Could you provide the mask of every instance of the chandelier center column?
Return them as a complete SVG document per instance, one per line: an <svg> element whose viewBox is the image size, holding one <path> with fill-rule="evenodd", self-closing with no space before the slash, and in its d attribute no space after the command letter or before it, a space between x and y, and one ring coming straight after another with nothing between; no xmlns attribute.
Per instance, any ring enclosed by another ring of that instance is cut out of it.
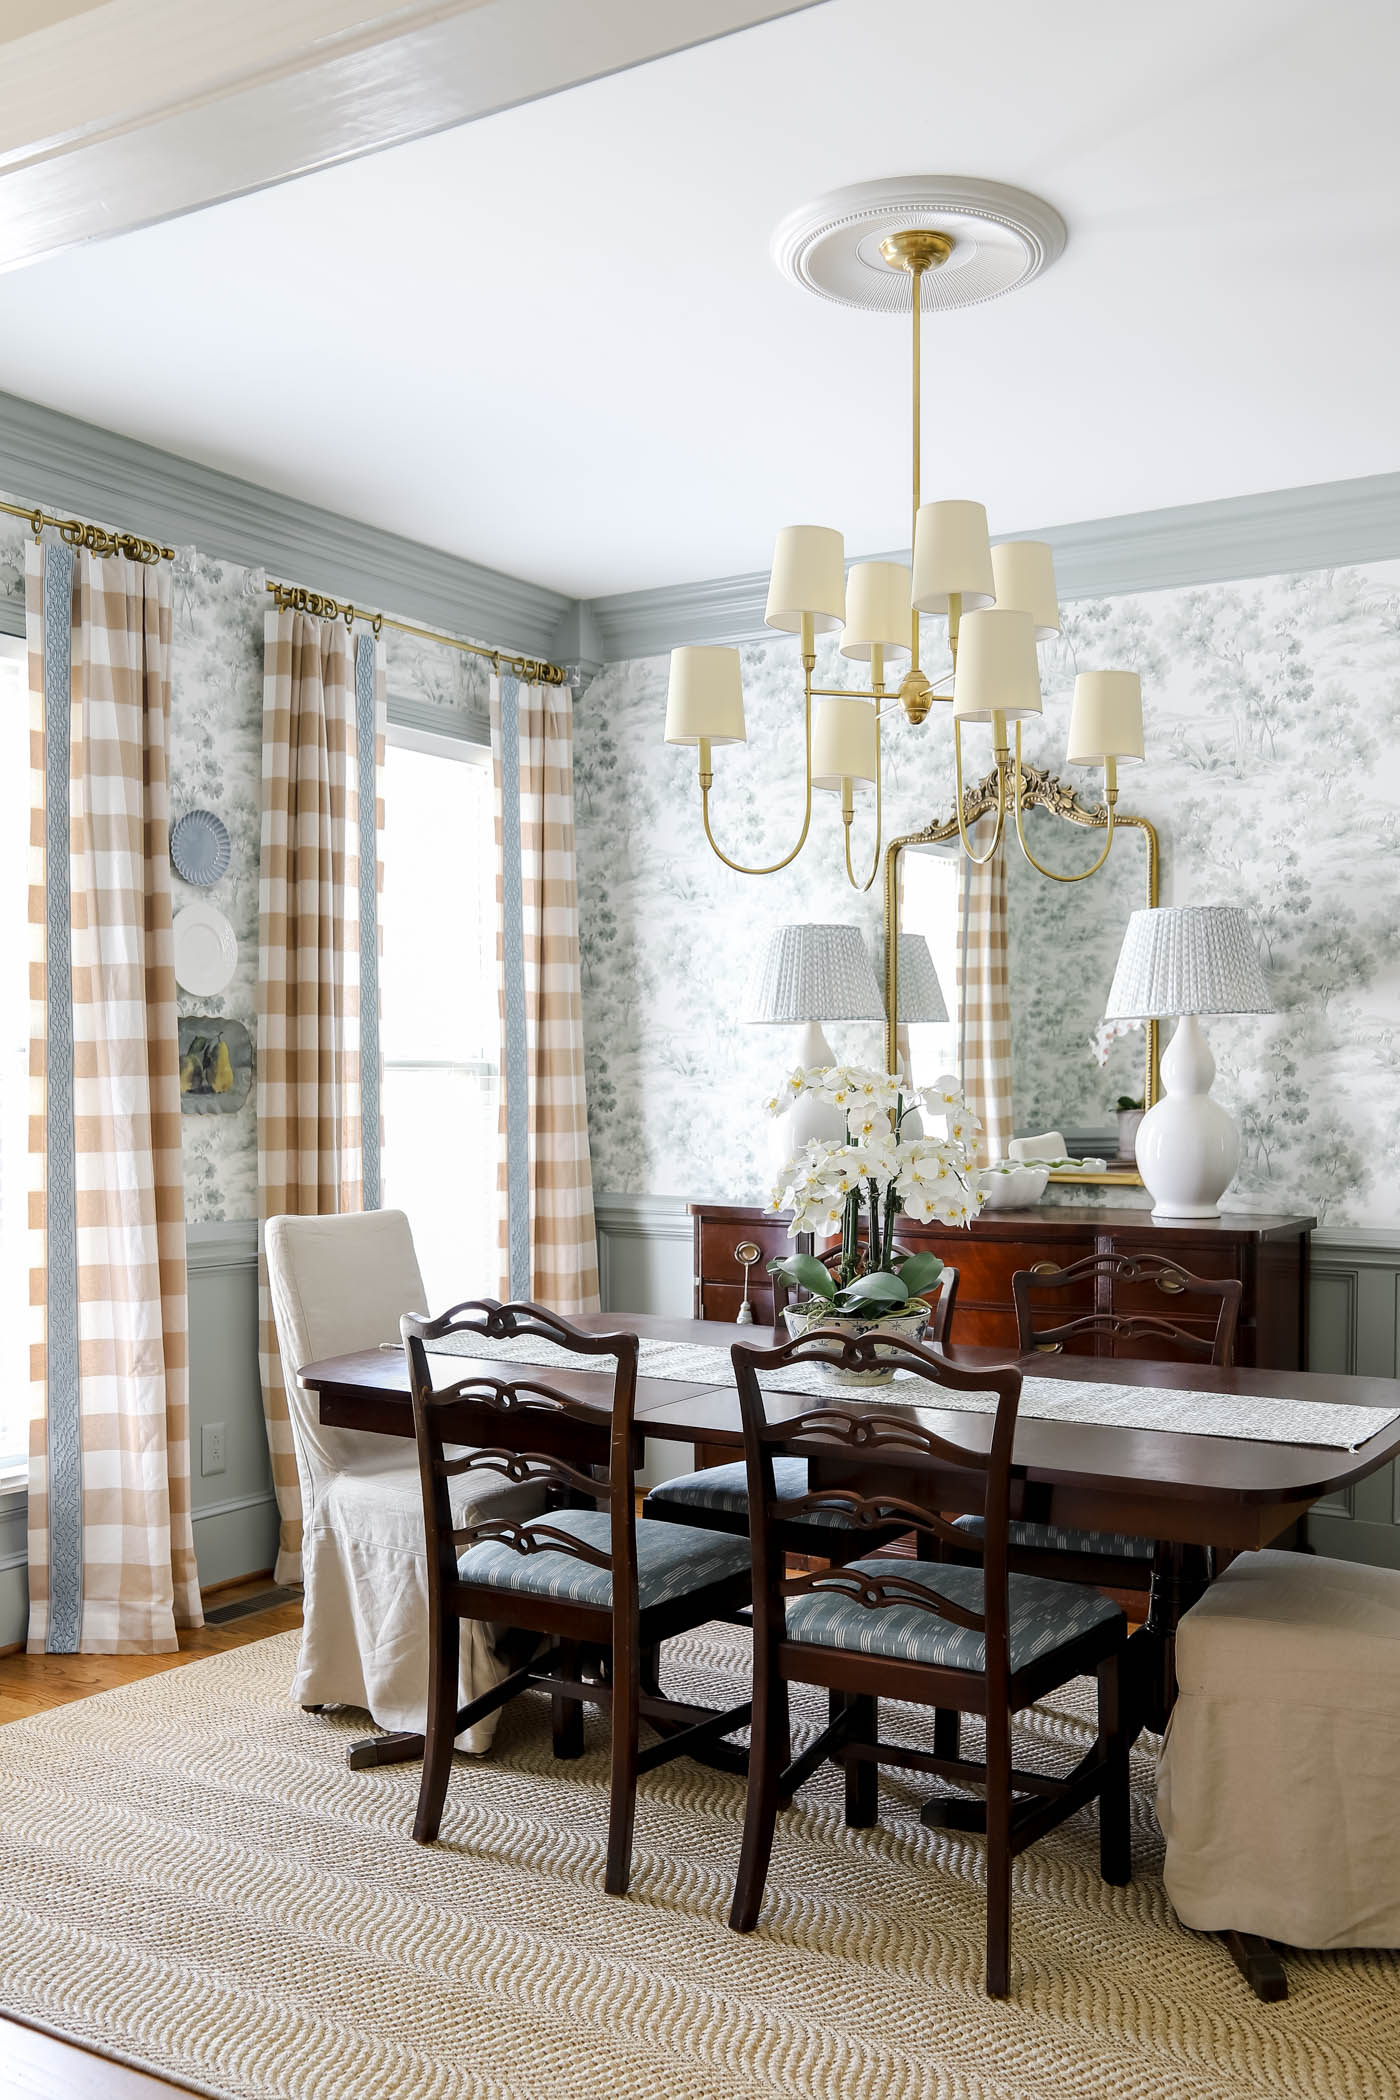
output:
<svg viewBox="0 0 1400 2100"><path fill-rule="evenodd" d="M912 356L911 438L912 490L910 545L912 550L921 502L921 336L922 278L927 271L945 264L957 245L953 236L933 228L907 228L887 236L880 244L880 253L890 268L906 270L911 278ZM911 611L911 665L898 694L908 719L916 725L926 717L931 703L931 687L920 666L920 614L916 608Z"/></svg>

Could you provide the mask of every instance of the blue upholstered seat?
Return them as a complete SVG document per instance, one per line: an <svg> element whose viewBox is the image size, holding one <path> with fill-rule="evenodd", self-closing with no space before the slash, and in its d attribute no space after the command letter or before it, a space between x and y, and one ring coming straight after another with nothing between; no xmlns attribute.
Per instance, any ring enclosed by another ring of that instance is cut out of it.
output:
<svg viewBox="0 0 1400 2100"><path fill-rule="evenodd" d="M786 1600L787 1635L790 1640L904 1661L979 1672L985 1668L985 1643L981 1632L955 1624L914 1603L870 1607L836 1589L814 1590ZM1018 1670L1113 1619L1122 1619L1121 1610L1090 1587L1013 1574L1009 1579L1010 1668ZM980 1613L983 1603L983 1570L951 1564L871 1558L852 1562L845 1572L912 1583Z"/></svg>
<svg viewBox="0 0 1400 2100"><path fill-rule="evenodd" d="M1008 1529L1010 1547L1095 1555L1150 1563L1154 1557L1154 1542L1150 1539L1127 1535L1075 1530L1064 1526L1013 1521ZM956 1528L979 1540L983 1534L983 1519L978 1516L964 1516L955 1520Z"/></svg>
<svg viewBox="0 0 1400 2100"><path fill-rule="evenodd" d="M687 1474L666 1481L649 1490L648 1503L669 1503L691 1510L703 1510L748 1519L747 1469L742 1461ZM775 1490L780 1500L795 1499L808 1493L808 1467L805 1459L788 1456L774 1459ZM815 1510L801 1513L795 1522L844 1526L851 1521L841 1510Z"/></svg>
<svg viewBox="0 0 1400 2100"><path fill-rule="evenodd" d="M745 1539L668 1522L642 1519L636 1524L639 1606L643 1611L747 1570L750 1549ZM612 1573L557 1549L522 1554L503 1541L487 1539L472 1545L458 1560L461 1580L519 1594L560 1598L607 1610L612 1604ZM528 1532L543 1524L605 1552L611 1547L610 1518L606 1510L566 1510L532 1520L522 1527Z"/></svg>

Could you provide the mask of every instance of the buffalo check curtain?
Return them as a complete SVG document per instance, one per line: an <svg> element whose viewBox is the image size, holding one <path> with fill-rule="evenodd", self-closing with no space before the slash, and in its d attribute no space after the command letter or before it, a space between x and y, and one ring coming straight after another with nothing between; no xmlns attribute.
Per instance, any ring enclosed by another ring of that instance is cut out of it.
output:
<svg viewBox="0 0 1400 2100"><path fill-rule="evenodd" d="M280 1215L323 1216L378 1207L380 1158L378 963L385 728L384 647L370 632L280 609L266 614L265 631L259 954L257 1115L260 1219ZM260 1365L264 1407L280 1521L277 1581L301 1579L301 1496L265 1264L260 1255Z"/></svg>
<svg viewBox="0 0 1400 2100"><path fill-rule="evenodd" d="M569 1315L599 1308L597 1260L585 1092L572 765L572 696L566 687L527 685L508 675L490 682L490 712L500 858L498 944L503 1045L499 1166L501 1295L534 1300Z"/></svg>
<svg viewBox="0 0 1400 2100"><path fill-rule="evenodd" d="M958 992L962 1083L967 1104L983 1125L978 1154L985 1165L1005 1158L1008 1144L1014 1133L1009 982L1005 839L988 862L979 867L964 859L959 892ZM972 830L974 850L983 851L996 820L985 815Z"/></svg>
<svg viewBox="0 0 1400 2100"><path fill-rule="evenodd" d="M28 1532L30 1652L143 1653L176 1649L176 1628L202 1623L191 1528L184 1211L170 872L168 786L172 572L53 541L27 548L26 597L31 720L30 1049L31 1420Z"/></svg>

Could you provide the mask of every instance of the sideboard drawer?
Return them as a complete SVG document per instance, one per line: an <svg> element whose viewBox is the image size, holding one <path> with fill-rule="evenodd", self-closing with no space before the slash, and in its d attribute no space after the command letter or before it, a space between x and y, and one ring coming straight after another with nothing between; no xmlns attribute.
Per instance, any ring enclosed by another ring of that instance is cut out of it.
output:
<svg viewBox="0 0 1400 2100"><path fill-rule="evenodd" d="M728 1221L705 1219L700 1222L697 1237L697 1273L702 1283L743 1282L744 1266L736 1257L736 1247L746 1242L759 1246L760 1258L750 1269L751 1281L765 1280L768 1261L792 1252L795 1247L784 1220L735 1225Z"/></svg>
<svg viewBox="0 0 1400 2100"><path fill-rule="evenodd" d="M1012 1278L1015 1273L1041 1264L1057 1270L1067 1265L1066 1250L1062 1243L1030 1241L1015 1243L981 1241L965 1235L956 1244L941 1243L935 1251L959 1272L958 1304L959 1340L964 1338L961 1331L962 1308L966 1305L1009 1306L1012 1302ZM1084 1278L1056 1297L1056 1308L1091 1310L1094 1302L1092 1279ZM911 1233L903 1236L912 1247L920 1244Z"/></svg>
<svg viewBox="0 0 1400 2100"><path fill-rule="evenodd" d="M1149 1313L1188 1327L1199 1319L1214 1327L1211 1305L1205 1300L1190 1298L1161 1280L1113 1278L1110 1283L1112 1308L1116 1311ZM1164 1247L1161 1242L1130 1243L1118 1238L1113 1245L1113 1253L1131 1257L1146 1256L1169 1259L1188 1272L1207 1280L1247 1280L1247 1251L1239 1246L1201 1244Z"/></svg>
<svg viewBox="0 0 1400 2100"><path fill-rule="evenodd" d="M699 1288L698 1318L723 1322L736 1322L744 1294L742 1284L719 1283L702 1279ZM771 1327L774 1321L772 1282L765 1278L760 1280L756 1270L749 1288L749 1297L755 1325L762 1328Z"/></svg>

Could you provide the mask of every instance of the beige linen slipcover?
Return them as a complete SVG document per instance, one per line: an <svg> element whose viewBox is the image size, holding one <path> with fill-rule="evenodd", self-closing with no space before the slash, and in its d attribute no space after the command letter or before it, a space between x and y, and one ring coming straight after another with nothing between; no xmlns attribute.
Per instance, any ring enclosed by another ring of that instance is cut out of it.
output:
<svg viewBox="0 0 1400 2100"><path fill-rule="evenodd" d="M414 1441L321 1425L318 1399L301 1384L298 1372L307 1363L389 1342L400 1348L399 1322L403 1313L426 1311L424 1292L406 1214L391 1210L322 1217L281 1216L267 1221L265 1241L268 1278L302 1496L304 1617L294 1696L304 1706L338 1703L365 1709L382 1728L421 1732L425 1726L428 1670L426 1534ZM542 1506L541 1492L478 1473L452 1481L452 1505L459 1526L486 1516L531 1515ZM462 1703L490 1688L502 1675L489 1626L464 1621L461 1640ZM497 1720L492 1716L458 1739L459 1749L481 1751L488 1748Z"/></svg>
<svg viewBox="0 0 1400 2100"><path fill-rule="evenodd" d="M1308 1949L1400 1945L1400 1571L1269 1549L1239 1557L1180 1622L1175 1653L1180 1692L1167 1731L1158 1782L1158 1815L1166 1839L1165 1884L1181 1922L1198 1930L1239 1930Z"/></svg>

